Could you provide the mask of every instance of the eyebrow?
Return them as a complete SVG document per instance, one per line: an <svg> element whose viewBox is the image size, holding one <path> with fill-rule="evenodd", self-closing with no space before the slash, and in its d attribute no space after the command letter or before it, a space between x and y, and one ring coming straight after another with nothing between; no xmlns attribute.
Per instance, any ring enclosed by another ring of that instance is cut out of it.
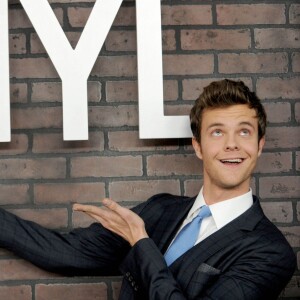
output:
<svg viewBox="0 0 300 300"><path fill-rule="evenodd" d="M255 126L250 122L244 121L242 122L241 122L237 125L240 125L238 126L245 125L252 127L254 130L255 128ZM226 125L222 123L211 123L213 124L209 125L207 129L209 129L213 127L221 127Z"/></svg>

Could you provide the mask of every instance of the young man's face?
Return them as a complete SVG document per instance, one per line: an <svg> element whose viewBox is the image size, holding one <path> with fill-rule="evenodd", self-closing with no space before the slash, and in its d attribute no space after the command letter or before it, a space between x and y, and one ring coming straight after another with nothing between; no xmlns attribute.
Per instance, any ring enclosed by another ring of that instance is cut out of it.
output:
<svg viewBox="0 0 300 300"><path fill-rule="evenodd" d="M197 156L203 160L204 182L204 188L218 192L227 191L233 191L233 194L240 194L248 191L249 189L251 174L255 167L257 160L261 153L264 143L264 137L258 142L258 122L255 110L248 107L248 105L234 105L227 108L205 109L202 116L201 139L200 144L193 138L193 143Z"/></svg>

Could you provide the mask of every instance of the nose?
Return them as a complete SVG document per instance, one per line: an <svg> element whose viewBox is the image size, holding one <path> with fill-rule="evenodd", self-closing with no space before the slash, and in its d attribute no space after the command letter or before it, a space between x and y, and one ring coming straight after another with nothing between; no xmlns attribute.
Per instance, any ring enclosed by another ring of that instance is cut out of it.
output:
<svg viewBox="0 0 300 300"><path fill-rule="evenodd" d="M239 150L239 147L238 142L234 134L230 135L232 134L228 135L226 140L225 143L225 151L230 151Z"/></svg>

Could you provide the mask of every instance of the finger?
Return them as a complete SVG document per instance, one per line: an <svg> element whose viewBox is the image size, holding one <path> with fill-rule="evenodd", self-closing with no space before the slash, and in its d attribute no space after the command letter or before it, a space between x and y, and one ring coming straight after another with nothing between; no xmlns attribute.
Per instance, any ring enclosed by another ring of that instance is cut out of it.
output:
<svg viewBox="0 0 300 300"><path fill-rule="evenodd" d="M110 199L106 198L102 200L102 202L104 206L108 208L109 210L113 211L123 218L126 221L128 214L128 209L123 207L116 202Z"/></svg>
<svg viewBox="0 0 300 300"><path fill-rule="evenodd" d="M102 210L101 209L101 208L91 205L78 204L74 204L73 206L73 210L76 211L89 212L93 213L97 213Z"/></svg>
<svg viewBox="0 0 300 300"><path fill-rule="evenodd" d="M122 218L118 213L114 211L109 209L105 209L91 205L75 204L73 206L73 210L75 211L79 211L83 212L87 214L98 221L98 222L102 223L102 225L106 224L115 225L119 224L123 224Z"/></svg>

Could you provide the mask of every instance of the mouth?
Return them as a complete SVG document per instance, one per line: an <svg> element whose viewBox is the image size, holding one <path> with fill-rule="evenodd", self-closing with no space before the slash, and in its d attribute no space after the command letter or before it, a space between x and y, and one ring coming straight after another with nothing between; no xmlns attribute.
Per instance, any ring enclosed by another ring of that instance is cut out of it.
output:
<svg viewBox="0 0 300 300"><path fill-rule="evenodd" d="M220 162L226 165L238 165L242 163L245 159L243 158L232 158L228 159L221 159Z"/></svg>

